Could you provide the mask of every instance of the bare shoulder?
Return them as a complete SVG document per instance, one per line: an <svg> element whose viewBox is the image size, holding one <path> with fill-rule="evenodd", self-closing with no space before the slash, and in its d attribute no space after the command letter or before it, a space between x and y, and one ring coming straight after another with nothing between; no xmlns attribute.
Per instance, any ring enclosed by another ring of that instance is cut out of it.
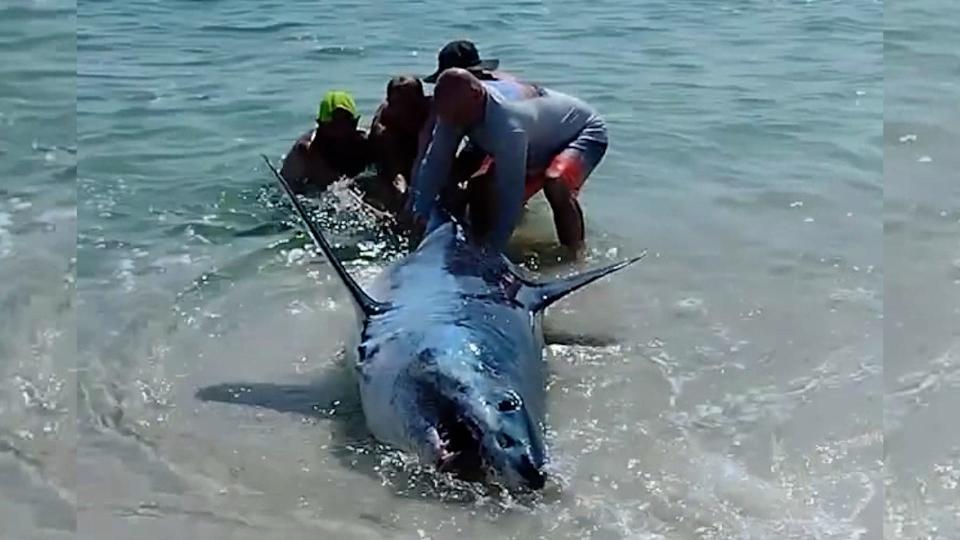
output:
<svg viewBox="0 0 960 540"><path fill-rule="evenodd" d="M387 103L384 99L378 106L372 118L371 125L371 131L373 131L377 126L382 124L382 118L383 114L387 107Z"/></svg>
<svg viewBox="0 0 960 540"><path fill-rule="evenodd" d="M308 131L295 140L287 154L287 158L297 155L303 155L309 148L313 135L313 131Z"/></svg>
<svg viewBox="0 0 960 540"><path fill-rule="evenodd" d="M296 182L302 179L306 174L307 157L310 143L312 136L312 132L307 132L296 140L284 158L281 170L281 174L289 181Z"/></svg>
<svg viewBox="0 0 960 540"><path fill-rule="evenodd" d="M313 140L315 131L311 130L306 132L299 137L295 143L294 147L297 149L304 150L309 149L310 145Z"/></svg>

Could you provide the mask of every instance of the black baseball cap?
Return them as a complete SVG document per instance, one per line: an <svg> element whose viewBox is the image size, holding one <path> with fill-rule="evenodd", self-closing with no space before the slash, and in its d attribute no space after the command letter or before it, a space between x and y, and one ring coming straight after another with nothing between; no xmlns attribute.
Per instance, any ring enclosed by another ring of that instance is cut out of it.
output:
<svg viewBox="0 0 960 540"><path fill-rule="evenodd" d="M472 71L497 69L499 65L499 60L495 59L482 60L474 43L467 40L458 40L447 43L440 51L438 55L438 66L437 71L423 79L426 83L434 83L442 72L450 68L460 68Z"/></svg>

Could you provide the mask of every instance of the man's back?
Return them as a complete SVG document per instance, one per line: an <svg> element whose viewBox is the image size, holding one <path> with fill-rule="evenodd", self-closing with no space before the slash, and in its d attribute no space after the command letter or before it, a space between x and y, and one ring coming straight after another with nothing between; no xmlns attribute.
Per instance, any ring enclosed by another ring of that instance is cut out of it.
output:
<svg viewBox="0 0 960 540"><path fill-rule="evenodd" d="M468 137L470 146L487 155L493 166L493 181L489 198L494 218L486 241L500 249L506 245L524 202L531 194L543 189L549 201L564 202L559 214L553 204L555 216L562 216L564 224L581 222L574 195L607 150L606 124L593 108L573 96L515 81L481 81L466 71L450 69L438 79L435 95L441 114L415 180L411 199L414 218L429 228L425 220L431 216L440 188L449 179L452 159L464 135ZM574 238L583 234L569 233L565 224L563 242L575 244Z"/></svg>
<svg viewBox="0 0 960 540"><path fill-rule="evenodd" d="M526 168L533 169L545 167L556 153L584 134L593 135L598 142L607 143L602 119L593 108L578 98L556 91L512 81L482 81L488 92L487 107L483 122L469 132L471 142L489 152L496 153L500 142L509 139L508 134L519 130L525 134L528 143Z"/></svg>

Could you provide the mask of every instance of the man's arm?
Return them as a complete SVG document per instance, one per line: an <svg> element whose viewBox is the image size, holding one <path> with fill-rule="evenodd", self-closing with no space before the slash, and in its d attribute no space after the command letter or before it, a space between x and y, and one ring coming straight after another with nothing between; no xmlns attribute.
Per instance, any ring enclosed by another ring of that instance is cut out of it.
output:
<svg viewBox="0 0 960 540"><path fill-rule="evenodd" d="M453 181L459 184L471 178L478 170L481 166L487 154L476 146L468 143L460 152L454 161L451 174Z"/></svg>
<svg viewBox="0 0 960 540"><path fill-rule="evenodd" d="M421 162L431 141L436 126L437 120L435 109L431 107L430 111L418 135L418 149L416 158L415 158L410 178L411 183L418 176Z"/></svg>
<svg viewBox="0 0 960 540"><path fill-rule="evenodd" d="M349 151L348 155L349 159L343 165L344 170L339 173L338 177L341 175L352 179L367 169L368 166L375 163L376 153L376 145L375 141L371 139L369 134L362 130L358 130L352 146L348 147Z"/></svg>
<svg viewBox="0 0 960 540"><path fill-rule="evenodd" d="M495 165L495 184L496 202L494 208L493 227L487 242L499 250L504 250L512 234L518 220L522 208L526 174L528 139L526 133L516 127L501 138L493 155Z"/></svg>
<svg viewBox="0 0 960 540"><path fill-rule="evenodd" d="M411 200L413 217L417 221L422 221L428 218L435 202L436 197L449 175L453 157L464 134L447 123L438 120L436 124L432 139L427 147L413 183Z"/></svg>
<svg viewBox="0 0 960 540"><path fill-rule="evenodd" d="M372 148L374 152L374 160L378 175L385 182L392 183L398 174L403 176L405 181L409 183L411 171L407 168L411 166L410 157L403 154L402 143L395 133L386 132L379 136Z"/></svg>
<svg viewBox="0 0 960 540"><path fill-rule="evenodd" d="M280 173L281 175L295 192L302 193L307 175L305 148L301 142L297 141L290 150L284 159Z"/></svg>
<svg viewBox="0 0 960 540"><path fill-rule="evenodd" d="M385 104L381 103L375 112L371 122L369 132L367 137L371 159L376 163L379 169L380 164L384 162L387 145L386 136L388 132L381 121L381 117L385 108Z"/></svg>

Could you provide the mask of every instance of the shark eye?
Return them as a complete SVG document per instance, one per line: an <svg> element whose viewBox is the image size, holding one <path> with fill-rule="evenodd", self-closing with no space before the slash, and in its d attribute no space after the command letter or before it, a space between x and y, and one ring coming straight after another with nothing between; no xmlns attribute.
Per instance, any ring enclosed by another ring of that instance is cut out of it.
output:
<svg viewBox="0 0 960 540"><path fill-rule="evenodd" d="M520 404L519 399L515 396L511 395L499 401L498 408L499 412L512 412L517 410L520 408Z"/></svg>

